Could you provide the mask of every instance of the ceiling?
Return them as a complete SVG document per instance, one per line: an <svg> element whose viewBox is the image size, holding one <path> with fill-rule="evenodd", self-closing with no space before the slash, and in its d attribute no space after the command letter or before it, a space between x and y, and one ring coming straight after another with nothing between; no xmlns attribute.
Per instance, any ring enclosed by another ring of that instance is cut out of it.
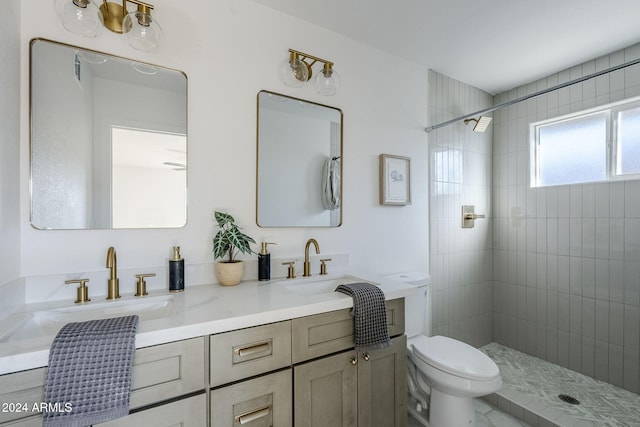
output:
<svg viewBox="0 0 640 427"><path fill-rule="evenodd" d="M258 3L323 27L363 43L424 66L493 94L497 94L628 46L640 41L640 1L636 0L418 0L253 0Z"/></svg>

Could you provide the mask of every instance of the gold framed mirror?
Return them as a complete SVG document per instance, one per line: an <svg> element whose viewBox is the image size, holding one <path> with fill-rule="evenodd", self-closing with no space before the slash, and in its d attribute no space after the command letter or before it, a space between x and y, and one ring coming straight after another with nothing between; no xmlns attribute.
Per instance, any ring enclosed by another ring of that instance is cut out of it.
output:
<svg viewBox="0 0 640 427"><path fill-rule="evenodd" d="M38 229L176 228L185 226L187 207L187 77L182 72L43 39L33 39L30 48L31 178L31 225Z"/></svg>
<svg viewBox="0 0 640 427"><path fill-rule="evenodd" d="M343 116L341 109L262 90L258 93L257 108L257 191L256 212L257 224L261 227L339 227L342 221L342 139Z"/></svg>

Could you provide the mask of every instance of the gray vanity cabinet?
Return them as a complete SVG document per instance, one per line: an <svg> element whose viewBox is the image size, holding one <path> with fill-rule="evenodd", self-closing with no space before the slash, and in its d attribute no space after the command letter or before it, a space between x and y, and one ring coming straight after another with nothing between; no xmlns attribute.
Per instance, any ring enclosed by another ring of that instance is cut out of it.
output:
<svg viewBox="0 0 640 427"><path fill-rule="evenodd" d="M359 353L353 350L353 320L349 309L315 315L293 320L293 360L298 363L294 366L294 418L296 427L405 427L407 422L406 339L404 332L404 299L387 301L387 320L389 333L393 338L390 347L368 353Z"/></svg>
<svg viewBox="0 0 640 427"><path fill-rule="evenodd" d="M406 349L406 337L402 335L393 339L390 347L368 353L358 353L354 351L348 351L294 366L294 415L296 427L405 427L407 422Z"/></svg>

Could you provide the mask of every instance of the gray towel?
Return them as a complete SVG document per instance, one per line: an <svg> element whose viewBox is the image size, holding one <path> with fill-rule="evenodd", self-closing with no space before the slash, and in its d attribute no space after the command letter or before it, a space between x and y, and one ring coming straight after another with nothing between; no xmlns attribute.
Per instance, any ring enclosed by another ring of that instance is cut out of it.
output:
<svg viewBox="0 0 640 427"><path fill-rule="evenodd" d="M357 351L369 351L386 347L390 345L390 339L388 334L386 312L386 304L384 293L375 285L368 283L352 283L348 284L341 284L334 290L353 297L353 312L355 327L355 347Z"/></svg>
<svg viewBox="0 0 640 427"><path fill-rule="evenodd" d="M321 191L323 207L328 210L334 210L340 207L340 200L341 196L340 191L340 157L332 157L325 161L323 172L322 187Z"/></svg>
<svg viewBox="0 0 640 427"><path fill-rule="evenodd" d="M129 411L131 376L132 364L135 351L135 337L138 321L138 315L65 324L56 336L50 350L48 371L45 387L45 399L48 411L43 412L43 427L81 427L104 422L127 415Z"/></svg>

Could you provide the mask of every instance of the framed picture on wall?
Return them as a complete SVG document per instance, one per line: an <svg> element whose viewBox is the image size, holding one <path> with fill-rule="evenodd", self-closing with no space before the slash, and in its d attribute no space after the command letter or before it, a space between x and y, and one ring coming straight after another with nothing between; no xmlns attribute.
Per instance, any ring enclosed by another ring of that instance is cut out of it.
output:
<svg viewBox="0 0 640 427"><path fill-rule="evenodd" d="M407 157L385 154L380 154L379 159L380 183L380 205L411 205L410 161L411 159Z"/></svg>

